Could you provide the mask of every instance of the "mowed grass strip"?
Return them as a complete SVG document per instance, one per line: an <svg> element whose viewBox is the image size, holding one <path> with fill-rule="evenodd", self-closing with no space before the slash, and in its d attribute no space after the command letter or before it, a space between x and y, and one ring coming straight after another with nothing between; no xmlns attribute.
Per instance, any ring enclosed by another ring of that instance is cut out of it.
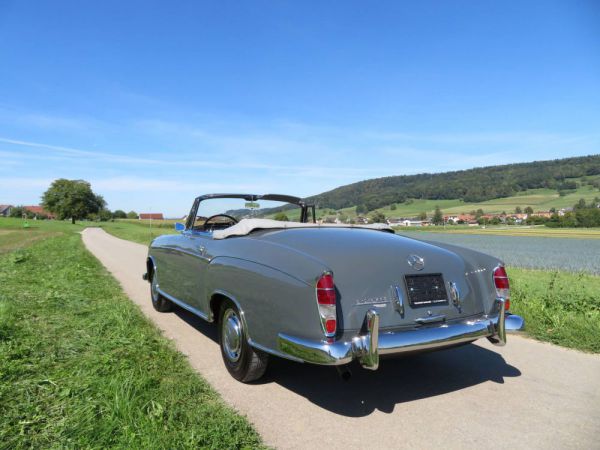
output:
<svg viewBox="0 0 600 450"><path fill-rule="evenodd" d="M532 337L559 345L589 352L600 353L600 277L581 273L577 274L559 271L530 270L510 267L508 273L511 283L511 311L524 317L526 324L526 333Z"/></svg>
<svg viewBox="0 0 600 450"><path fill-rule="evenodd" d="M79 235L67 232L35 243L28 247L0 256L0 425L0 448L169 448L252 448L261 446L261 440L246 419L235 413L191 368L188 363L125 296L117 283L84 248ZM72 230L81 230L79 226L55 225Z"/></svg>
<svg viewBox="0 0 600 450"><path fill-rule="evenodd" d="M174 230L174 225L170 227L150 228L148 221L143 221L140 223L127 221L117 220L113 222L99 222L88 224L90 226L97 226L102 228L107 232L117 237L146 245L149 245L151 241L159 235L168 234L172 234L179 233Z"/></svg>

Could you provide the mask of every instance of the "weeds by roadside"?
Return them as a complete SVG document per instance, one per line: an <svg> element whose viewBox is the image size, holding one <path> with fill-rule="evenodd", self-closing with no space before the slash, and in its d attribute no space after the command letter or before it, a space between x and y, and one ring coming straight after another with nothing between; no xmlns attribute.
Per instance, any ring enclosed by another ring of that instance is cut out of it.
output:
<svg viewBox="0 0 600 450"><path fill-rule="evenodd" d="M525 317L527 333L532 337L564 346L591 352L600 353L600 277L581 273L519 269L512 267L508 271L511 282L511 311Z"/></svg>

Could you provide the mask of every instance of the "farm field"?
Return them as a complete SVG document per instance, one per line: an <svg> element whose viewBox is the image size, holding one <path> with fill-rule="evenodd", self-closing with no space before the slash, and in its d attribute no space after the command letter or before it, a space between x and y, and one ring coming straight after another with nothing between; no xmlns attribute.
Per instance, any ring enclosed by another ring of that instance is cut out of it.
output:
<svg viewBox="0 0 600 450"><path fill-rule="evenodd" d="M526 236L557 238L594 239L600 239L600 228L553 228L542 225L533 226L523 225L509 225L489 226L485 227L477 226L472 227L463 225L449 225L447 226L411 227L394 227L396 233L412 235L422 233L480 235L517 236Z"/></svg>
<svg viewBox="0 0 600 450"><path fill-rule="evenodd" d="M24 230L21 220L0 218L0 362L0 448L172 448L175 442L178 448L252 448L261 446L260 438L247 421L226 405L207 383L194 372L187 362L124 294L116 281L84 247L78 233L86 225L55 221L30 221L31 227Z"/></svg>
<svg viewBox="0 0 600 450"><path fill-rule="evenodd" d="M462 246L493 255L505 261L507 265L523 268L566 271L571 272L586 272L591 274L600 275L600 239L549 238L532 236L505 236L487 235L414 232L412 233L397 233L421 240L445 243Z"/></svg>

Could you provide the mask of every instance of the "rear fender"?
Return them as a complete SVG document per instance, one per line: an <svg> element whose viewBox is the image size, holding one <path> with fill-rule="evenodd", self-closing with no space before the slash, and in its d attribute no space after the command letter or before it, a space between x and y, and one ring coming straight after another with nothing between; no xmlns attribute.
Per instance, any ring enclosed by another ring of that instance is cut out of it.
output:
<svg viewBox="0 0 600 450"><path fill-rule="evenodd" d="M207 290L210 294L207 300L208 309L214 296L223 296L233 301L242 313L247 335L252 345L272 353L277 353L277 337L280 332L312 339L324 339L316 303L314 286L271 267L241 259L220 256L209 263L207 275ZM212 314L216 317L218 311L213 310Z"/></svg>

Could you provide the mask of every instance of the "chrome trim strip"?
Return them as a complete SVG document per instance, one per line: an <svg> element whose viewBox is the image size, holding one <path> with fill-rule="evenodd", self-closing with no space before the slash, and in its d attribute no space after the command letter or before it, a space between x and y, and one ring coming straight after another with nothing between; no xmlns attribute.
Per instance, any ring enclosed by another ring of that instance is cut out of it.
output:
<svg viewBox="0 0 600 450"><path fill-rule="evenodd" d="M172 296L166 293L159 288L157 288L159 294L186 310L194 314L207 321L209 321L209 316L195 308Z"/></svg>
<svg viewBox="0 0 600 450"><path fill-rule="evenodd" d="M212 258L201 255L197 252L195 252L181 248L182 247L179 247L175 248L171 248L171 250L172 250L179 253L185 254L199 258L210 262Z"/></svg>
<svg viewBox="0 0 600 450"><path fill-rule="evenodd" d="M304 363L305 361L300 358L295 357L291 355L275 350L269 348L257 343L249 338L247 343L253 347L266 353L283 358L297 362Z"/></svg>
<svg viewBox="0 0 600 450"><path fill-rule="evenodd" d="M404 318L405 313L404 300L402 293L399 286L394 284L393 289L395 293L395 302L394 304L395 308L399 313L402 319L403 318Z"/></svg>

